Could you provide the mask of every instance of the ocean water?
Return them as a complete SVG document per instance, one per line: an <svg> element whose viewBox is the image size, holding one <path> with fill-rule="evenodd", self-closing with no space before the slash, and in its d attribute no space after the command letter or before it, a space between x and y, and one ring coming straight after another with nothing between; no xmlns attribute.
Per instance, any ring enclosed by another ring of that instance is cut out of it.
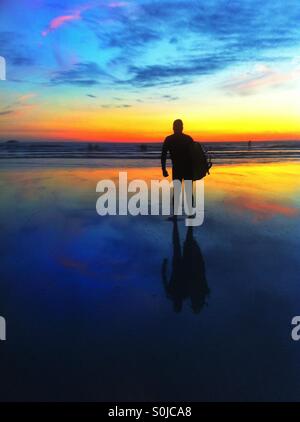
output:
<svg viewBox="0 0 300 422"><path fill-rule="evenodd" d="M79 142L18 142L6 143L2 142L0 145L0 159L30 158L51 159L57 158L82 159L140 159L145 160L144 166L154 166L160 158L161 143L101 143ZM250 146L245 142L234 142L202 143L210 156L215 163L246 162L250 160L257 162L270 162L288 160L296 160L300 159L300 141L273 142L252 142Z"/></svg>

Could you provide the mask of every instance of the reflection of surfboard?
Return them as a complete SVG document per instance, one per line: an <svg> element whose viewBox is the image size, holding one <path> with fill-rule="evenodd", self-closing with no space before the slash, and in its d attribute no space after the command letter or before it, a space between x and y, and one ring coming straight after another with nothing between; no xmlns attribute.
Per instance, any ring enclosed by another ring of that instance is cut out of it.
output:
<svg viewBox="0 0 300 422"><path fill-rule="evenodd" d="M190 145L191 151L190 149L192 163L193 173L193 180L199 180L206 176L206 174L209 174L209 170L212 166L212 164L208 159L200 143L194 142Z"/></svg>

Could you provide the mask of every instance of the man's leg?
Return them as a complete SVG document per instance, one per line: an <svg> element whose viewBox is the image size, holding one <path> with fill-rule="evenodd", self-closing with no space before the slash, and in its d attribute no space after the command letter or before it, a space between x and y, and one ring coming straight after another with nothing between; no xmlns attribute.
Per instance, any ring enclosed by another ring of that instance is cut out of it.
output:
<svg viewBox="0 0 300 422"><path fill-rule="evenodd" d="M172 171L173 187L173 201L172 199L173 207L172 205L173 212L172 219L176 219L177 215L181 215L182 213L181 206L182 208L182 196L181 198L182 191L182 187L183 177L179 174L173 169Z"/></svg>
<svg viewBox="0 0 300 422"><path fill-rule="evenodd" d="M194 200L194 185L193 180L189 178L190 179L184 179L184 195L185 211L188 215L189 216L193 216L194 212L194 205L195 207Z"/></svg>

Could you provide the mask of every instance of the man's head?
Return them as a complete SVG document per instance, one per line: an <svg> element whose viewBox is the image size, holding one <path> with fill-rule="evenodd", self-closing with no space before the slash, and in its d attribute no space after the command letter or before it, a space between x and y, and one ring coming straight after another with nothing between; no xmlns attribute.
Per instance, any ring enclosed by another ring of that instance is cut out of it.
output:
<svg viewBox="0 0 300 422"><path fill-rule="evenodd" d="M173 123L173 129L174 133L182 133L183 129L183 123L181 119L176 119Z"/></svg>

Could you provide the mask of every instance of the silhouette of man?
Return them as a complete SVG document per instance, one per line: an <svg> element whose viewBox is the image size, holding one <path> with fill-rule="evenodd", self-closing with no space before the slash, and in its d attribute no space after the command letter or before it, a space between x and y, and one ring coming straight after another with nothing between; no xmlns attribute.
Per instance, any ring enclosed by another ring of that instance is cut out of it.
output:
<svg viewBox="0 0 300 422"><path fill-rule="evenodd" d="M166 168L166 163L168 151L170 153L170 157L172 162L172 178L173 180L177 179L181 181L184 179L192 181L193 177L191 160L190 151L190 144L194 142L190 136L183 133L183 124L182 120L178 119L173 122L173 129L174 133L166 137L162 147L161 158L161 165L164 178L169 176L168 172Z"/></svg>
<svg viewBox="0 0 300 422"><path fill-rule="evenodd" d="M164 259L162 266L162 280L167 296L173 303L173 310L178 313L182 310L183 303L185 299L190 299L192 309L194 313L199 313L205 304L206 297L209 293L209 289L206 281L205 266L204 260L199 246L193 236L193 228L189 226L183 248L183 253L181 253L181 247L177 222L175 219L173 227L173 248L172 269L170 279L167 278L167 259Z"/></svg>

